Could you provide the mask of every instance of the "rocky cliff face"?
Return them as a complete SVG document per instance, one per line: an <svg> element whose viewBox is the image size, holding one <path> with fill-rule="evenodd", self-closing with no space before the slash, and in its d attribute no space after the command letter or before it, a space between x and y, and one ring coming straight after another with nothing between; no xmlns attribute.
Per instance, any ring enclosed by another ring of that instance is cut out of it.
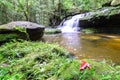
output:
<svg viewBox="0 0 120 80"><path fill-rule="evenodd" d="M97 10L96 12L92 12L86 13L86 16L81 19L80 20L80 27L85 28L93 27L98 29L102 29L115 30L115 29L118 30L118 28L120 33L120 6L116 6L118 7L107 7Z"/></svg>

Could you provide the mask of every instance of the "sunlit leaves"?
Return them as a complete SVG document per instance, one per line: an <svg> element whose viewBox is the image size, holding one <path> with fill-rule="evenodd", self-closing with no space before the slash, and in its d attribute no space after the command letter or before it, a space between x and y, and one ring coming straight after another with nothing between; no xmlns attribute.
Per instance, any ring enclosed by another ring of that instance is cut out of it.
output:
<svg viewBox="0 0 120 80"><path fill-rule="evenodd" d="M64 7L62 8L69 9L74 7L73 0L64 0L63 3L63 4Z"/></svg>

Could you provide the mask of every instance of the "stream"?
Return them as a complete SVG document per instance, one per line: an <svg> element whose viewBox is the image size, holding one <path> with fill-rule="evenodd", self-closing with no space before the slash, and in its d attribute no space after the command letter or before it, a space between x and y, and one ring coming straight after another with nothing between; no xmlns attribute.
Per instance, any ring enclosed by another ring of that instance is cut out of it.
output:
<svg viewBox="0 0 120 80"><path fill-rule="evenodd" d="M92 59L98 61L102 61L104 60L111 61L115 63L120 64L120 35L114 34L115 35L109 34L84 34L79 31L81 31L80 20L82 18L86 16L88 16L94 13L86 13L82 14L78 14L67 18L62 21L58 27L58 29L60 29L62 33L60 34L44 35L44 41L50 43L54 43L58 44L66 49L75 56L76 59L85 59L83 58ZM104 10L103 13L105 12Z"/></svg>
<svg viewBox="0 0 120 80"><path fill-rule="evenodd" d="M50 43L54 43L58 44L66 49L75 56L76 59L85 59L83 58L92 59L98 61L102 61L104 60L111 61L115 63L120 64L120 37L119 35L115 35L103 34L90 34L74 33L63 33L59 34L45 35L44 36L44 41Z"/></svg>

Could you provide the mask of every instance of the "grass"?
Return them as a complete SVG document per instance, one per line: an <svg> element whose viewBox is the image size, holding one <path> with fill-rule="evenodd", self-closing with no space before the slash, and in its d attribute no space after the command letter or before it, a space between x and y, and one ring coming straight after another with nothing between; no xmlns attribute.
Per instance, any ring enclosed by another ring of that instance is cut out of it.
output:
<svg viewBox="0 0 120 80"><path fill-rule="evenodd" d="M79 68L81 64L81 61L69 58L68 56L69 54L65 49L60 47L60 46L55 44L51 44L40 42L21 41L13 41L0 46L0 80L119 80L120 78L120 70L119 72L120 66L107 65L109 64L102 62L97 62L86 59L86 60L91 66L90 70L89 68L88 68L84 70L80 71Z"/></svg>
<svg viewBox="0 0 120 80"><path fill-rule="evenodd" d="M98 31L96 29L92 28L85 28L87 29L82 29L82 32L88 34L97 33Z"/></svg>
<svg viewBox="0 0 120 80"><path fill-rule="evenodd" d="M43 33L48 34L55 34L60 33L62 32L58 29L45 29L45 32Z"/></svg>
<svg viewBox="0 0 120 80"><path fill-rule="evenodd" d="M19 37L20 36L14 33L15 34L10 33L12 34L0 34L0 42L7 41L11 39L14 39Z"/></svg>

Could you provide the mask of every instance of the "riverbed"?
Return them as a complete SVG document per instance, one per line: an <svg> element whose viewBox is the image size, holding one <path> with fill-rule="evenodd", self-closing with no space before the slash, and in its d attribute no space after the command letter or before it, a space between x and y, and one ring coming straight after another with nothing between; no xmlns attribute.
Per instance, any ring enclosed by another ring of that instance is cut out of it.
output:
<svg viewBox="0 0 120 80"><path fill-rule="evenodd" d="M99 61L111 61L115 63L120 64L120 37L119 35L105 34L89 34L73 33L60 33L62 34L58 34L44 35L43 37L44 41L50 43L54 43L58 44L66 49L75 56L76 59L83 59L85 58L94 60Z"/></svg>

